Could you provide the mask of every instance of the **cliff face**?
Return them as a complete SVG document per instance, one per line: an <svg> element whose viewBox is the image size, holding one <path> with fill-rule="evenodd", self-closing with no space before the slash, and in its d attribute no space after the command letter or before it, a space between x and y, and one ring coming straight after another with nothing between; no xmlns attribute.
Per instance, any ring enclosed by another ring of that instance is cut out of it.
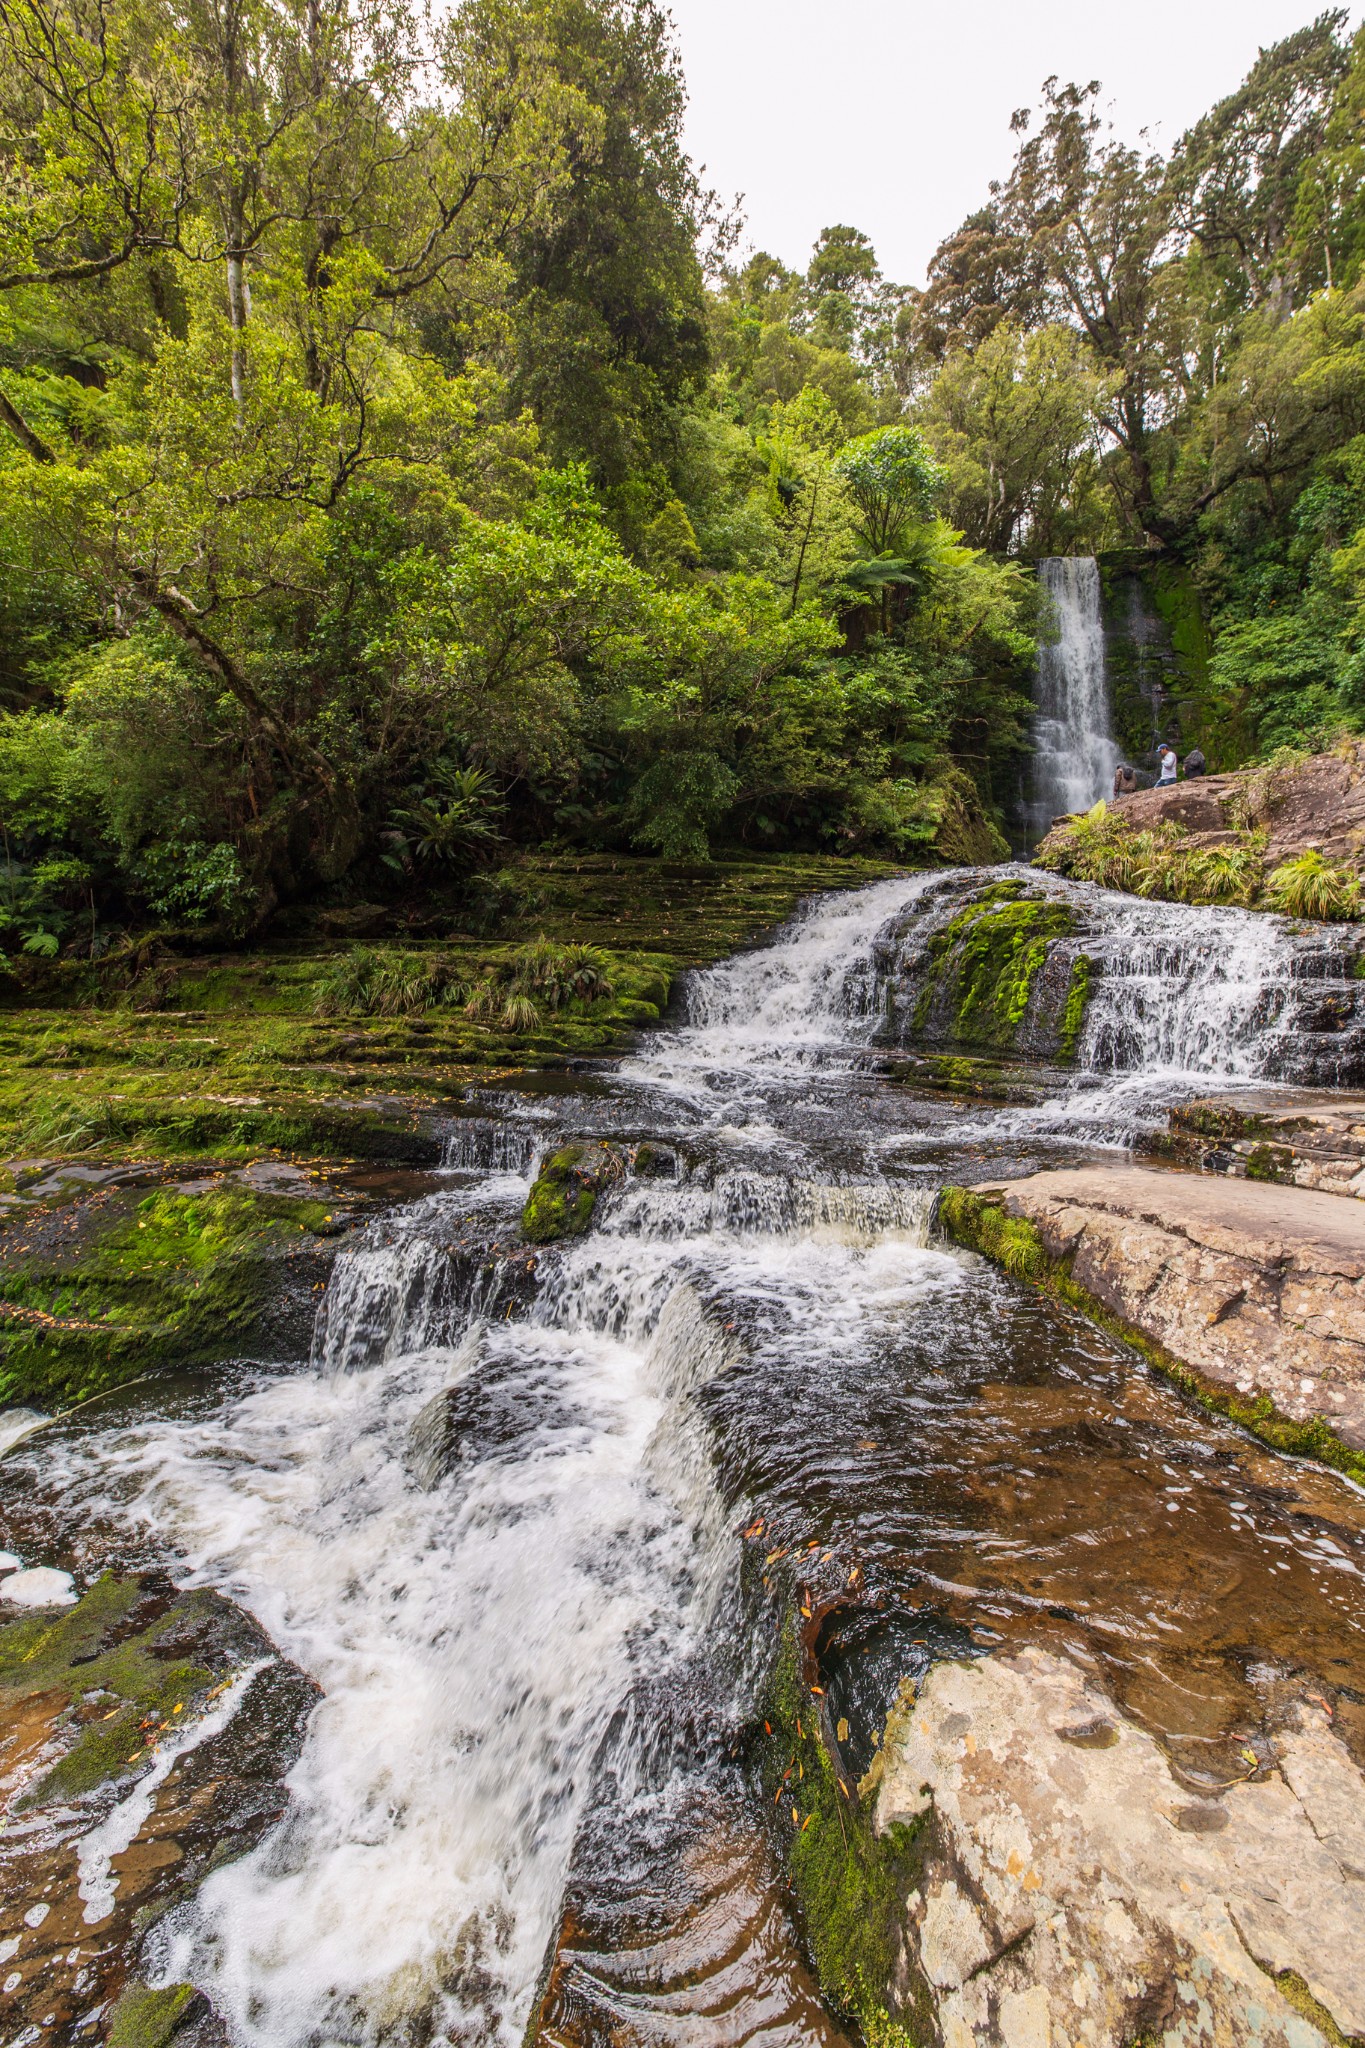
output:
<svg viewBox="0 0 1365 2048"><path fill-rule="evenodd" d="M1168 736L1182 746L1199 742L1214 761L1242 754L1241 736L1231 730L1228 707L1213 703L1209 681L1209 637L1196 590L1186 568L1172 557L1139 550L1121 550L1099 556L1105 648L1115 738L1126 759L1155 768L1157 745Z"/></svg>

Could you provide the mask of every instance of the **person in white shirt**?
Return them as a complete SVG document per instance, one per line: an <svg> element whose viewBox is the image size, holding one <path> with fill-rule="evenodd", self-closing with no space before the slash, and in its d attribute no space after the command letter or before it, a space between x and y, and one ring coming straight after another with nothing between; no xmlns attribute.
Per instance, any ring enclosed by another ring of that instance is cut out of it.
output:
<svg viewBox="0 0 1365 2048"><path fill-rule="evenodd" d="M1174 750L1168 744L1162 746L1159 757L1160 761L1160 773L1158 778L1157 787L1161 787L1175 784L1177 777L1178 760Z"/></svg>

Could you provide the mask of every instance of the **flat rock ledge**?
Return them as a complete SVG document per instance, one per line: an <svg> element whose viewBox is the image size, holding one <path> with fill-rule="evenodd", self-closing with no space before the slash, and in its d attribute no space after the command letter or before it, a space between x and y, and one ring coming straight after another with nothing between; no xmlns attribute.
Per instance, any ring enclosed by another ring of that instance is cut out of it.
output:
<svg viewBox="0 0 1365 2048"><path fill-rule="evenodd" d="M1333 1090L1275 1087L1201 1098L1173 1107L1167 1132L1146 1139L1144 1149L1197 1163L1206 1171L1365 1199L1365 1096Z"/></svg>
<svg viewBox="0 0 1365 2048"><path fill-rule="evenodd" d="M1263 1395L1296 1424L1323 1418L1350 1449L1365 1450L1365 1209L1359 1202L1313 1190L1133 1167L1061 1169L975 1190L1033 1226L1049 1258L1069 1263L1072 1280L1105 1308L1196 1373L1245 1399Z"/></svg>
<svg viewBox="0 0 1365 2048"><path fill-rule="evenodd" d="M932 1812L919 1879L908 1900L906 1994L910 1967L931 1989L944 2048L1125 2048L1138 2041L1174 2048L1315 2048L1365 2033L1365 1781L1321 1711L1303 1702L1276 1735L1277 1765L1202 1799L1184 1790L1154 1738L1127 1720L1078 1666L1032 1647L1018 1653L934 1667L918 1700L896 1710L887 1729L875 1813L880 1830Z"/></svg>

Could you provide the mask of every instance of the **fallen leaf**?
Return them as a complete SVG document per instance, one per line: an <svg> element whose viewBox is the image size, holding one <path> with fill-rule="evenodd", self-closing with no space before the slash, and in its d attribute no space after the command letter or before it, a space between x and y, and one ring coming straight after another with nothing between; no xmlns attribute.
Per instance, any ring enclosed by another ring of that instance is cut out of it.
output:
<svg viewBox="0 0 1365 2048"><path fill-rule="evenodd" d="M846 1742L849 1738L849 1723L845 1717L841 1717L837 1723L836 1734L839 1742Z"/></svg>

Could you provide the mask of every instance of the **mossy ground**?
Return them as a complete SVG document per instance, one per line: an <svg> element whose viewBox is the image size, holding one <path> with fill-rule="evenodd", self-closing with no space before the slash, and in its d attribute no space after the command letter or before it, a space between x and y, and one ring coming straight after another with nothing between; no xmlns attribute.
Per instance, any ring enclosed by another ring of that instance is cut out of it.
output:
<svg viewBox="0 0 1365 2048"><path fill-rule="evenodd" d="M323 1200L277 1195L226 1184L201 1193L157 1191L132 1205L125 1201L14 1220L0 1236L0 1402L32 1399L68 1407L162 1366L192 1367L249 1347L265 1299L281 1280L281 1262L338 1232L332 1207Z"/></svg>
<svg viewBox="0 0 1365 2048"><path fill-rule="evenodd" d="M1035 983L1052 943L1075 933L1075 917L1068 905L1025 893L1024 883L1012 878L983 888L929 943L929 967L917 1000L911 1031L920 1033L947 1009L952 1016L951 1037L959 1045L1004 1050L1013 1047L1028 1010ZM1079 1032L1089 991L1088 969L1082 984L1074 978L1062 1027L1063 1037L1069 1030L1072 1052Z"/></svg>
<svg viewBox="0 0 1365 2048"><path fill-rule="evenodd" d="M1139 1352L1150 1364L1208 1410L1241 1425L1273 1449L1289 1455L1310 1457L1365 1484L1365 1455L1345 1445L1325 1419L1318 1417L1304 1424L1281 1414L1266 1394L1249 1400L1196 1372L1134 1326L1114 1314L1072 1278L1070 1260L1053 1260L1032 1224L1021 1218L1011 1218L1001 1206L974 1190L946 1186L939 1197L938 1218L945 1231L958 1242L985 1255L1019 1281L1031 1282L1077 1309L1111 1335Z"/></svg>
<svg viewBox="0 0 1365 2048"><path fill-rule="evenodd" d="M22 1001L14 993L0 1013L0 1155L244 1158L269 1149L307 1156L417 1158L422 1113L458 1100L471 1082L619 1048L634 1028L657 1018L678 972L731 952L785 919L803 897L823 889L859 886L899 871L883 863L813 856L723 859L695 868L621 856L539 857L519 868L511 935L493 940L469 935L430 908L380 912L390 944L441 952L473 982L539 934L559 943L591 943L607 954L612 995L538 1011L535 1022L514 1030L438 1008L414 1017L319 1016L319 990L349 948L313 919L308 930L251 954L192 956L161 943L107 968L64 962Z"/></svg>
<svg viewBox="0 0 1365 2048"><path fill-rule="evenodd" d="M857 2023L869 2048L912 2048L913 2035L889 2010L888 2001L900 1949L905 1903L917 1865L917 1829L898 1827L879 1835L874 1831L871 1799L863 1800L835 1768L821 1728L821 1699L801 1684L794 1626L788 1618L764 1702L758 1766L785 1845L788 1869L822 1992L838 2010Z"/></svg>
<svg viewBox="0 0 1365 2048"><path fill-rule="evenodd" d="M436 901L375 908L390 952L442 958L467 985L504 975L530 939L599 948L609 992L559 1002L523 1000L509 1029L495 1004L488 1016L440 1006L404 1016L324 1015L350 944L327 932L327 912L287 921L274 946L249 954L205 955L150 941L103 965L62 962L21 1000L14 983L0 1014L0 1158L90 1162L209 1162L216 1169L267 1154L316 1163L364 1160L432 1166L440 1159L440 1120L472 1086L620 1049L635 1028L657 1019L679 971L730 952L786 919L804 896L897 873L885 864L817 856L722 859L698 868L612 855L529 859L511 874L506 936L475 936ZM14 1206L0 1225L0 1402L31 1399L62 1408L161 1367L201 1363L250 1350L254 1320L289 1254L326 1230L325 1205L212 1188L208 1193L155 1196L135 1217L110 1213L102 1195L70 1207L74 1222L66 1244L38 1207ZM364 937L364 917L338 912L330 921ZM15 1185L0 1167L0 1192Z"/></svg>

